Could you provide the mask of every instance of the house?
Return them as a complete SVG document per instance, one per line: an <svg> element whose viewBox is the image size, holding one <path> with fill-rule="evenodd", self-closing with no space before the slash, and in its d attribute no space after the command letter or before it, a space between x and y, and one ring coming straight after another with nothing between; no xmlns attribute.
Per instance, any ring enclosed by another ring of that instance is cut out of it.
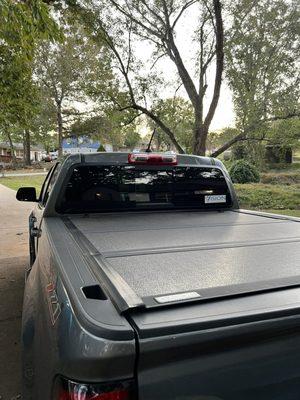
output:
<svg viewBox="0 0 300 400"><path fill-rule="evenodd" d="M88 153L87 152L93 153L97 152L99 148L101 145L100 141L94 140L86 136L71 136L71 137L64 139L62 144L63 154ZM108 144L103 144L105 151L112 151L112 146Z"/></svg>
<svg viewBox="0 0 300 400"><path fill-rule="evenodd" d="M12 156L11 151L10 144L6 142L0 142L0 165L4 166L10 164L12 160ZM31 146L30 157L33 162L38 162L42 160L43 149L41 147L37 146ZM22 162L24 159L24 148L22 143L13 143L15 154L17 161Z"/></svg>

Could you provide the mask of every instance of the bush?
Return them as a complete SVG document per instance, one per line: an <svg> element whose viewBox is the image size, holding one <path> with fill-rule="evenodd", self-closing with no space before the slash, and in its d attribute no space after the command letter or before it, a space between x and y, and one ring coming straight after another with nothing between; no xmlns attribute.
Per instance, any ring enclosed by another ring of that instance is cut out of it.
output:
<svg viewBox="0 0 300 400"><path fill-rule="evenodd" d="M99 147L97 150L97 152L106 152L105 148L101 143Z"/></svg>
<svg viewBox="0 0 300 400"><path fill-rule="evenodd" d="M248 162L244 160L239 160L235 162L234 162L231 167L229 171L230 176L234 183L242 183L240 184L248 183L252 183L259 182L260 180L260 176L258 171L256 167L252 165Z"/></svg>

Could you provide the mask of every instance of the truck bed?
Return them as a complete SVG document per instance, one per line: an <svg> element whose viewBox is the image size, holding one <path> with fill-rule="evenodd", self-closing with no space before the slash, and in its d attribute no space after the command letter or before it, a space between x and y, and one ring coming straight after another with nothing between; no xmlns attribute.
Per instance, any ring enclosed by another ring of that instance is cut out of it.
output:
<svg viewBox="0 0 300 400"><path fill-rule="evenodd" d="M96 253L101 255L114 272L114 276L119 276L148 307L158 306L180 301L207 300L219 297L237 295L300 285L300 223L296 220L240 211L204 212L159 212L103 214L84 216L70 216L69 220L91 245Z"/></svg>

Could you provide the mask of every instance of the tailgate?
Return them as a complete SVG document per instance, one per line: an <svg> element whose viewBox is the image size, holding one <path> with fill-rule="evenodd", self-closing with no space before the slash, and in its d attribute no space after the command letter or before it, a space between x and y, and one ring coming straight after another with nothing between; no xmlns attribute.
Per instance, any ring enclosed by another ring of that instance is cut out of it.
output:
<svg viewBox="0 0 300 400"><path fill-rule="evenodd" d="M185 306L137 313L132 317L139 339L139 357L137 365L137 374L140 400L257 400L283 400L300 398L300 289L290 289L277 292L257 295L211 303Z"/></svg>

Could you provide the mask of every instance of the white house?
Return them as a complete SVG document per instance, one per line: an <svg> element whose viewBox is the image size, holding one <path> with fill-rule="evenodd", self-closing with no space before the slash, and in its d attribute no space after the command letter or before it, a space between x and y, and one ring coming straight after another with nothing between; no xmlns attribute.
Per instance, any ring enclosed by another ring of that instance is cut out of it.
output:
<svg viewBox="0 0 300 400"><path fill-rule="evenodd" d="M0 165L7 165L11 163L12 159L11 149L9 143L5 142L0 142ZM37 146L31 146L30 157L33 162L38 162L42 160L43 149ZM24 158L24 151L23 144L19 143L14 143L13 146L14 146L15 154L17 161L18 161L22 162Z"/></svg>

